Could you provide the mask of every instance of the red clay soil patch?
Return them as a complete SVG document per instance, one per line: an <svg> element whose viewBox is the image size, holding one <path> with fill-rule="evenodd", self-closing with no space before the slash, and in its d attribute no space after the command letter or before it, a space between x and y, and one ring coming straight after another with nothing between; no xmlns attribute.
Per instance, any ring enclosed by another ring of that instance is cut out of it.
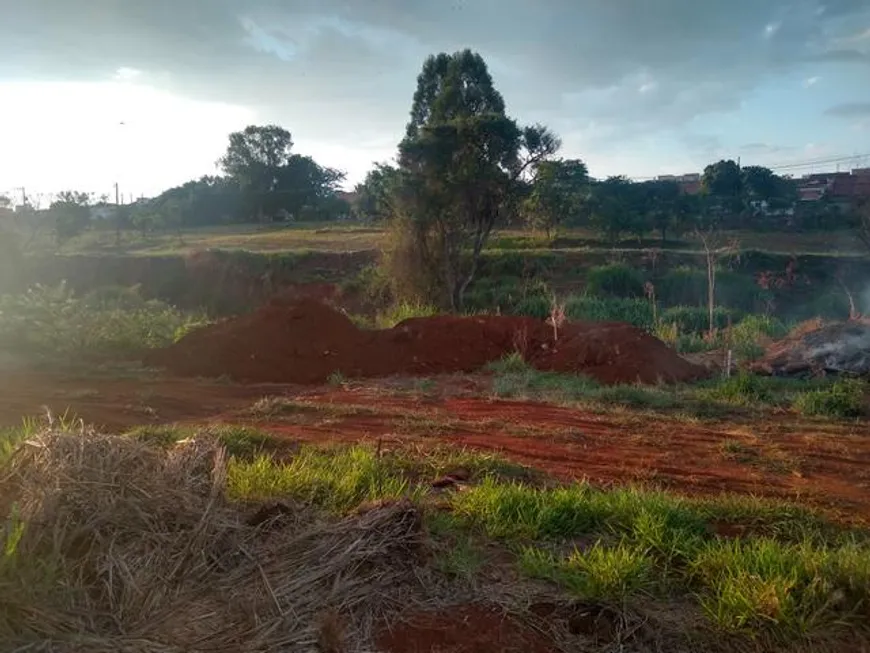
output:
<svg viewBox="0 0 870 653"><path fill-rule="evenodd" d="M197 330L170 347L147 355L146 362L184 376L226 376L247 382L321 383L337 371L348 377L372 377L396 374L434 374L473 371L516 350L523 351L530 362L541 369L589 374L604 383L663 382L690 381L707 375L705 370L686 361L662 342L631 325L615 323L571 323L562 328L557 342L551 328L544 323L530 318L497 316L411 318L389 330L371 331L358 329L345 315L311 298L294 300L276 300L254 313Z"/></svg>
<svg viewBox="0 0 870 653"><path fill-rule="evenodd" d="M426 612L410 615L404 622L382 630L376 637L376 645L386 653L551 653L558 650L554 643L544 636L526 627L497 610L474 605L456 607L440 612Z"/></svg>
<svg viewBox="0 0 870 653"><path fill-rule="evenodd" d="M305 395L306 402L327 404L365 406L376 410L365 414L353 414L297 424L277 420L255 424L280 439L315 443L379 443L388 448L449 446L490 453L546 473L564 481L585 479L597 485L648 484L688 495L746 494L796 501L821 508L844 521L870 522L870 439L861 425L772 420L752 422L752 436L744 435L745 429L724 423L701 425L652 416L632 417L598 414L535 402L499 401L465 397L423 401L408 397L381 397L363 390L331 390L325 393ZM761 444L758 464L746 464L723 455L723 442L753 436ZM404 412L431 416L426 429L418 431L396 419ZM769 449L772 463L786 460L786 464L765 466Z"/></svg>

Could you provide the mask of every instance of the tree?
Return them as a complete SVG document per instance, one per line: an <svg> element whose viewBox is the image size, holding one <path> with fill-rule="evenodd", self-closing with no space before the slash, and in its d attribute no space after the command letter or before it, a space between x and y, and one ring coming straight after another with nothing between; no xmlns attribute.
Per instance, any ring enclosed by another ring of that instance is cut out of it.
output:
<svg viewBox="0 0 870 653"><path fill-rule="evenodd" d="M867 248L870 254L870 198L865 198L857 204L856 209L857 217L858 237Z"/></svg>
<svg viewBox="0 0 870 653"><path fill-rule="evenodd" d="M87 193L76 191L61 191L50 206L49 213L54 224L55 235L57 244L61 245L82 233L90 223L90 197Z"/></svg>
<svg viewBox="0 0 870 653"><path fill-rule="evenodd" d="M643 185L643 204L645 208L646 216L645 222L649 228L660 231L662 243L666 242L668 232L677 237L690 228L695 221L700 210L697 198L683 192L678 183L666 180L647 181Z"/></svg>
<svg viewBox="0 0 870 653"><path fill-rule="evenodd" d="M403 274L416 275L413 285L418 295L423 294L455 310L462 310L466 291L476 276L482 250L493 229L518 202L517 182L558 149L559 140L542 126L521 128L506 115L503 98L495 89L485 63L480 55L467 50L450 55L440 54L427 59L419 76L406 134L399 147L399 166L395 213L392 223L396 238L392 261L400 264Z"/></svg>
<svg viewBox="0 0 870 653"><path fill-rule="evenodd" d="M695 231L696 237L701 241L705 255L707 278L707 300L709 333L713 334L715 327L715 297L717 274L719 261L724 257L733 256L739 252L739 243L735 240L725 241L722 234L714 223L709 223L703 227L699 226Z"/></svg>
<svg viewBox="0 0 870 653"><path fill-rule="evenodd" d="M286 211L289 215L299 216L306 210L309 215L322 216L334 198L340 184L345 178L345 173L329 168L320 166L310 156L294 155L278 171L274 205L276 209Z"/></svg>
<svg viewBox="0 0 870 653"><path fill-rule="evenodd" d="M592 226L609 241L615 243L625 233L633 233L640 236L648 230L646 222L644 190L643 186L635 183L623 176L612 176L593 185L590 197L590 215Z"/></svg>
<svg viewBox="0 0 870 653"><path fill-rule="evenodd" d="M527 223L534 228L544 230L549 240L560 224L581 211L586 204L589 191L589 178L587 166L580 159L551 161L545 160L536 165L529 195L523 200L523 210Z"/></svg>
<svg viewBox="0 0 870 653"><path fill-rule="evenodd" d="M395 167L384 163L376 163L374 168L368 172L363 182L355 186L354 191L358 197L354 212L358 218L379 222L385 221L394 214L395 209L393 200L399 178L399 172Z"/></svg>
<svg viewBox="0 0 870 653"><path fill-rule="evenodd" d="M722 160L706 167L702 177L702 193L715 199L720 207L728 212L737 213L742 209L744 193L744 178L739 165L734 160Z"/></svg>
<svg viewBox="0 0 870 653"><path fill-rule="evenodd" d="M257 126L247 126L243 131L230 134L228 147L224 156L218 162L224 172L237 183L248 201L248 207L257 220L261 220L274 210L274 195L280 180L283 168L290 162L293 143L291 133L277 125Z"/></svg>

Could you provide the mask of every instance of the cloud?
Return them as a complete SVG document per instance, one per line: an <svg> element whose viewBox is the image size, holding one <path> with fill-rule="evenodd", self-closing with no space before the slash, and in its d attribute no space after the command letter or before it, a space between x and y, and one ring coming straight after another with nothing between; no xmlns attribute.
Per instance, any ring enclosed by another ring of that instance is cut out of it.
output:
<svg viewBox="0 0 870 653"><path fill-rule="evenodd" d="M854 102L836 105L826 110L825 115L846 118L855 118L870 117L870 102Z"/></svg>
<svg viewBox="0 0 870 653"><path fill-rule="evenodd" d="M819 76L811 76L813 77L806 78L803 83L803 88L809 88L816 85L822 78Z"/></svg>
<svg viewBox="0 0 870 653"><path fill-rule="evenodd" d="M759 85L818 60L833 63L870 62L864 41L843 41L855 36L855 25L870 24L870 8L865 0L733 0L727 3L687 0L538 0L443 0L193 0L153 0L135 3L106 0L27 0L4 15L4 37L0 42L0 78L91 80L113 78L120 68L141 71L135 81L197 100L225 102L249 107L265 120L281 122L298 136L328 142L380 142L390 136L397 140L403 128L422 61L428 54L470 47L483 53L512 113L524 121L543 120L562 133L582 134L583 143L612 143L658 131L679 130L696 117L735 110Z"/></svg>

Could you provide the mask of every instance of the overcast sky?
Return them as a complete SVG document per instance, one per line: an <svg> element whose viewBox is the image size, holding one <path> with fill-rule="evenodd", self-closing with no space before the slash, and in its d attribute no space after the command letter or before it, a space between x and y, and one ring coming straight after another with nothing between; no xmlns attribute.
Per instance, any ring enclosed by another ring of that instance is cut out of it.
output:
<svg viewBox="0 0 870 653"><path fill-rule="evenodd" d="M347 171L350 184L361 179L374 161L390 160L405 126L418 72L426 55L469 47L483 54L511 115L521 122L544 122L564 138L563 156L584 158L595 176L622 174L639 177L695 171L721 156L771 166L870 153L870 0L0 0L0 193L22 186L43 192L71 188L107 193L116 179L124 192L151 194L194 177L213 173L229 132L251 124L278 123L293 133L297 151Z"/></svg>

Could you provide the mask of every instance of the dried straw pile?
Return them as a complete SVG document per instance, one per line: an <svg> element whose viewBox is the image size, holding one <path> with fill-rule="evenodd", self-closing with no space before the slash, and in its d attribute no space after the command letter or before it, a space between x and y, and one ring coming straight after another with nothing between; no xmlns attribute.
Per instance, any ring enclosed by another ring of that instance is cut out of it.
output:
<svg viewBox="0 0 870 653"><path fill-rule="evenodd" d="M93 434L47 433L22 447L0 471L0 508L5 519L6 555L0 549L0 650L128 652L235 651L370 651L372 623L401 602L412 586L420 532L419 515L411 504L388 505L338 523L328 522L301 508L254 519L224 499L225 462L222 448L212 442L190 442L166 454L129 439Z"/></svg>

